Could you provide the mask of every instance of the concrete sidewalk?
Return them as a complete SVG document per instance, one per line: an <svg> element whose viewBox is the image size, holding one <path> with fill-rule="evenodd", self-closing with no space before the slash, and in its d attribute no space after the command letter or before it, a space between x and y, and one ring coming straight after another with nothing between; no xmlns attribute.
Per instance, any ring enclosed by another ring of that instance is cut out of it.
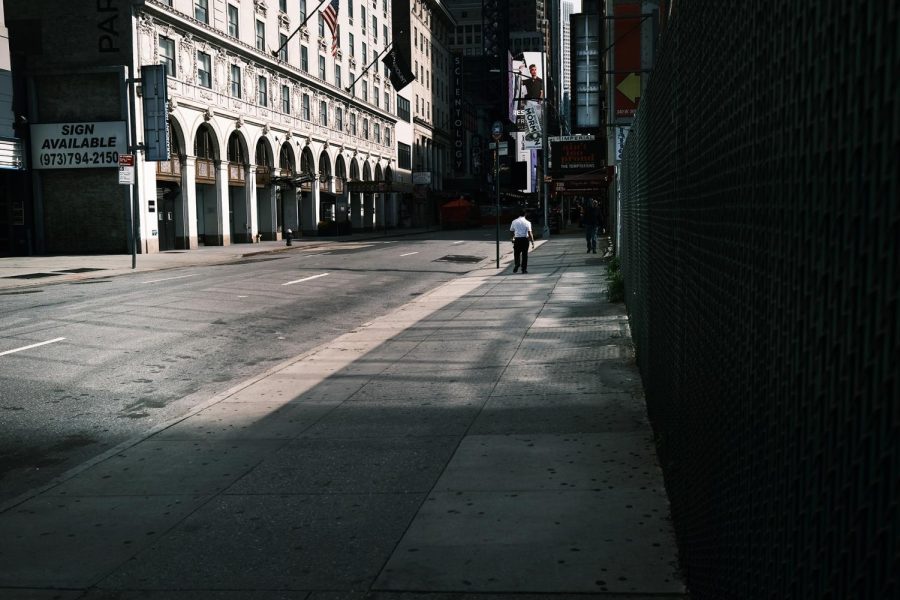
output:
<svg viewBox="0 0 900 600"><path fill-rule="evenodd" d="M677 567L677 553L623 305L605 302L605 264L595 255L585 255L581 237L555 237L531 254L528 275L475 273L454 280L394 311L209 400L189 414L79 467L48 486L0 507L0 599L273 599L339 600L441 598L687 598Z"/></svg>

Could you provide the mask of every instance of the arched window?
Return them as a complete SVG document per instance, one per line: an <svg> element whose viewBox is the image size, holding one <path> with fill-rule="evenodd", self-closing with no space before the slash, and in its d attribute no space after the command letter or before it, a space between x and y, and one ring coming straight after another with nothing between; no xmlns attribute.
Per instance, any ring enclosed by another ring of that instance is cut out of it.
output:
<svg viewBox="0 0 900 600"><path fill-rule="evenodd" d="M303 150L301 157L300 172L304 174L313 174L313 164L311 152L307 148Z"/></svg>
<svg viewBox="0 0 900 600"><path fill-rule="evenodd" d="M199 129L195 138L194 151L194 155L199 159L204 159L213 160L216 158L215 143L212 132L208 125L203 125Z"/></svg>
<svg viewBox="0 0 900 600"><path fill-rule="evenodd" d="M237 164L247 164L247 158L244 151L244 146L240 137L237 133L233 133L229 139L227 150L228 161Z"/></svg>
<svg viewBox="0 0 900 600"><path fill-rule="evenodd" d="M282 171L282 175L292 175L294 171L294 158L289 146L286 144L281 147L279 154L279 167Z"/></svg>

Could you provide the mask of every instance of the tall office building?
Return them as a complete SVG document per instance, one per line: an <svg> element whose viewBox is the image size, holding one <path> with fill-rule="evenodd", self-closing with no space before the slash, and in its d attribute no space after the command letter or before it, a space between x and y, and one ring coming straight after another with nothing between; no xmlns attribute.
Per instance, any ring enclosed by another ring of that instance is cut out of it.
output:
<svg viewBox="0 0 900 600"><path fill-rule="evenodd" d="M571 54L570 49L571 37L570 18L574 10L574 4L567 0L562 0L558 17L558 32L556 37L559 41L556 53L559 72L558 79L558 94L557 103L560 109L561 128L567 133L571 120L571 111L570 107L571 95Z"/></svg>
<svg viewBox="0 0 900 600"><path fill-rule="evenodd" d="M509 21L510 31L540 31L544 22L547 18L545 7L550 0L509 0Z"/></svg>
<svg viewBox="0 0 900 600"><path fill-rule="evenodd" d="M412 70L416 79L399 94L410 103L412 141L411 158L414 186L412 212L404 211L402 218L422 224L436 223L436 199L443 188L443 179L452 173L452 143L450 129L450 99L452 62L449 48L451 35L455 30L455 21L446 7L438 0L409 0L411 44L410 53Z"/></svg>

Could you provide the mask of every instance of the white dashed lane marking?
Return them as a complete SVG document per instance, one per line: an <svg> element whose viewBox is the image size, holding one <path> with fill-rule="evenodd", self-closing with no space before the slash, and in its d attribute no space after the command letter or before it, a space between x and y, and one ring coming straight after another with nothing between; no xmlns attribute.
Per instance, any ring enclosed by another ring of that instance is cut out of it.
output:
<svg viewBox="0 0 900 600"><path fill-rule="evenodd" d="M0 352L0 356L2 356L38 347L57 342L67 339L64 337L60 337L54 339L18 348Z"/></svg>
<svg viewBox="0 0 900 600"><path fill-rule="evenodd" d="M329 275L329 272L320 274L304 278L288 282L281 284L284 286L290 285L307 281L323 277Z"/></svg>

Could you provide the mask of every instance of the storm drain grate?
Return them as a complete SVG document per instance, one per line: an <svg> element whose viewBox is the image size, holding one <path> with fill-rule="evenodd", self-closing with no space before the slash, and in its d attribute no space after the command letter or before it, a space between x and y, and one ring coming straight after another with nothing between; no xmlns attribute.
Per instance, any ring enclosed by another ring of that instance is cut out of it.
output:
<svg viewBox="0 0 900 600"><path fill-rule="evenodd" d="M485 259L483 257L463 255L448 255L435 260L436 263L441 261L448 262L471 263L476 263L480 262Z"/></svg>
<svg viewBox="0 0 900 600"><path fill-rule="evenodd" d="M76 268L74 269L65 269L55 271L61 273L81 273L97 271L106 270L102 268Z"/></svg>
<svg viewBox="0 0 900 600"><path fill-rule="evenodd" d="M27 274L7 276L3 278L24 279L36 279L40 278L53 277L62 275L62 273L31 273Z"/></svg>

